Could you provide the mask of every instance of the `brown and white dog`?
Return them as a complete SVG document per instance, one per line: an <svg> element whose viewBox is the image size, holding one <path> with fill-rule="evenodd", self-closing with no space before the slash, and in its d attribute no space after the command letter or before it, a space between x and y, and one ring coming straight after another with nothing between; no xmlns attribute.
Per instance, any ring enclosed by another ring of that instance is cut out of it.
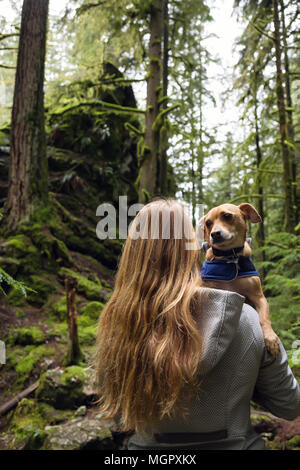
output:
<svg viewBox="0 0 300 470"><path fill-rule="evenodd" d="M244 276L239 277L240 262L255 269L251 259L251 248L246 239L248 228L248 221L255 223L261 222L261 217L253 206L244 202L238 206L231 204L224 204L211 209L200 221L198 229L198 233L204 233L204 239L208 243L208 248L206 252L206 265L211 268L212 263L224 264L225 268L229 266L224 263L233 263L232 267L237 270L237 275L231 280L215 279L207 278L209 279L202 278L202 286L234 291L245 297L247 302L251 304L258 312L266 346L269 352L275 356L279 353L279 340L272 328L270 319L268 303L263 293L261 283L258 273L254 275L247 275L247 269ZM225 260L220 262L212 260Z"/></svg>

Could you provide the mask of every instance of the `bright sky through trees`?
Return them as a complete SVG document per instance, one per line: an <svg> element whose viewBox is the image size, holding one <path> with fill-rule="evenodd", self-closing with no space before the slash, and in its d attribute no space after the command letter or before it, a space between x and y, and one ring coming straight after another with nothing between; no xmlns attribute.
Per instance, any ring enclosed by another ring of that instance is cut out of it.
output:
<svg viewBox="0 0 300 470"><path fill-rule="evenodd" d="M213 35L205 40L205 44L212 56L220 60L219 64L209 64L209 76L210 80L209 87L213 92L216 102L216 107L211 104L206 107L204 113L207 128L212 128L219 124L218 137L223 138L229 130L232 132L238 132L238 114L235 105L231 98L227 97L226 92L232 83L233 65L236 61L236 57L233 52L233 43L237 36L242 32L243 24L238 23L236 16L232 14L233 8L233 0L208 0L208 5L211 11L214 21L210 24L206 26L207 32L207 36ZM62 16L69 0L50 0L50 23L53 16ZM8 19L14 15L10 0L0 0L0 13ZM146 85L134 85L135 92L140 103L144 101L146 92Z"/></svg>

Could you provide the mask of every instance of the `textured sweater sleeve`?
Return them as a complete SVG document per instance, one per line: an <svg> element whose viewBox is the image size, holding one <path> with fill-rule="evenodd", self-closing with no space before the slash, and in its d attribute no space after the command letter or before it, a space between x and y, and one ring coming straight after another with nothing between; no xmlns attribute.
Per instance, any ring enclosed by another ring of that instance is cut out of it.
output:
<svg viewBox="0 0 300 470"><path fill-rule="evenodd" d="M286 351L280 341L280 352L277 357L273 357L264 347L264 351L253 397L253 400L264 406L273 414L278 417L288 420L292 420L300 415L300 390L299 385L289 366Z"/></svg>

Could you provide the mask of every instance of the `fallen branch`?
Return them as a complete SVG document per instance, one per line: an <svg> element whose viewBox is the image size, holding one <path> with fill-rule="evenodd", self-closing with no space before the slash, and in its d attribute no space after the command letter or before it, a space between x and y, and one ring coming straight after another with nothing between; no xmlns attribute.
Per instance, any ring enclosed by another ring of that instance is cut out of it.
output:
<svg viewBox="0 0 300 470"><path fill-rule="evenodd" d="M39 387L39 381L38 381L32 384L23 391L18 394L17 396L10 400L0 407L0 416L2 416L9 412L12 409L18 404L20 400L28 396Z"/></svg>

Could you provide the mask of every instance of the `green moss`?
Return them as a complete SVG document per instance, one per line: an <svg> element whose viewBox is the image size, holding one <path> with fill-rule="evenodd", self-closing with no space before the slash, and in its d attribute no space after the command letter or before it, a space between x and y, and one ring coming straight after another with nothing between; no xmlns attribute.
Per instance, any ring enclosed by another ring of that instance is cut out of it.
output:
<svg viewBox="0 0 300 470"><path fill-rule="evenodd" d="M36 291L36 293L32 292L28 292L27 299L28 302L33 305L39 307L43 306L47 301L50 295L56 291L57 287L54 283L46 279L42 276L36 275L31 275L28 281L28 285Z"/></svg>
<svg viewBox="0 0 300 470"><path fill-rule="evenodd" d="M265 446L267 450L283 450L283 443L279 441L278 437L274 437L276 438L273 440L265 440Z"/></svg>
<svg viewBox="0 0 300 470"><path fill-rule="evenodd" d="M70 410L58 410L51 406L45 403L40 403L35 400L24 398L19 403L15 411L11 413L10 420L10 427L9 429L12 434L12 448L21 443L26 445L22 448L26 450L35 450L40 449L47 434L44 428L48 425L53 425L60 424L74 418L74 412Z"/></svg>
<svg viewBox="0 0 300 470"><path fill-rule="evenodd" d="M97 325L95 324L92 324L79 328L78 334L81 346L88 346L95 345L97 332Z"/></svg>
<svg viewBox="0 0 300 470"><path fill-rule="evenodd" d="M9 239L6 244L8 247L12 247L14 248L21 253L26 254L29 248L30 251L31 250L36 251L29 242L28 238L23 235L24 234L19 234Z"/></svg>
<svg viewBox="0 0 300 470"><path fill-rule="evenodd" d="M87 316L92 319L96 320L98 319L100 314L104 307L104 304L101 302L96 301L92 301L92 302L87 303L87 305L82 308L81 311L82 315Z"/></svg>
<svg viewBox="0 0 300 470"><path fill-rule="evenodd" d="M45 357L50 356L54 356L56 352L54 348L47 348L45 345L37 346L28 345L21 349L17 348L13 350L8 349L7 358L7 365L15 370L17 374L17 376L15 384L17 388L21 387L24 383L30 376L36 365Z"/></svg>
<svg viewBox="0 0 300 470"><path fill-rule="evenodd" d="M68 326L66 322L65 323L61 323L54 326L54 330L55 334L56 335L61 337L61 343L66 344L68 343L68 335L69 337L68 330Z"/></svg>
<svg viewBox="0 0 300 470"><path fill-rule="evenodd" d="M14 331L9 335L8 343L12 345L18 344L19 345L37 345L45 342L45 336L43 332L38 328L34 326L33 326L29 328L21 328Z"/></svg>
<svg viewBox="0 0 300 470"><path fill-rule="evenodd" d="M92 281L77 272L67 268L61 268L59 272L59 276L69 276L77 280L77 288L78 292L90 300L102 300L103 296L100 291L101 291L102 287L100 280L96 278Z"/></svg>
<svg viewBox="0 0 300 470"><path fill-rule="evenodd" d="M61 320L66 320L67 316L67 309L66 296L63 296L63 297L52 304L50 308L50 314L54 315L57 318Z"/></svg>
<svg viewBox="0 0 300 470"><path fill-rule="evenodd" d="M26 304L26 299L27 299L19 289L13 286L12 287L9 292L7 297L8 299L9 304L13 306L22 306Z"/></svg>
<svg viewBox="0 0 300 470"><path fill-rule="evenodd" d="M24 355L24 349L18 348L11 349L9 346L7 349L6 366L14 369L17 364L22 358Z"/></svg>
<svg viewBox="0 0 300 470"><path fill-rule="evenodd" d="M287 449L294 450L300 450L300 435L295 435L295 436L287 441L286 442L285 444Z"/></svg>
<svg viewBox="0 0 300 470"><path fill-rule="evenodd" d="M56 409L52 406L46 403L37 403L38 406L40 414L46 419L49 424L59 424L68 420L69 419L74 416L74 412L70 410L58 410Z"/></svg>
<svg viewBox="0 0 300 470"><path fill-rule="evenodd" d="M19 361L15 368L16 372L20 374L25 374L29 375L31 371L32 371L34 367L43 357L56 354L55 353L55 349L53 348L48 348L45 346L37 346L39 347L34 347L30 351L28 355Z"/></svg>
<svg viewBox="0 0 300 470"><path fill-rule="evenodd" d="M40 384L35 393L36 398L41 401L51 405L58 409L68 409L73 408L84 401L83 387L86 375L85 369L79 366L71 366L64 369L57 369L49 370L40 376Z"/></svg>
<svg viewBox="0 0 300 470"><path fill-rule="evenodd" d="M13 434L14 437L13 442L13 446L20 444L21 442L30 438L34 433L39 432L48 424L47 421L40 413L35 401L24 398L19 402L17 407L12 416L10 424L10 430Z"/></svg>
<svg viewBox="0 0 300 470"><path fill-rule="evenodd" d="M75 381L78 382L78 381L82 383L84 382L86 374L85 369L79 366L74 365L66 368L60 378L60 383L64 385L71 384Z"/></svg>
<svg viewBox="0 0 300 470"><path fill-rule="evenodd" d="M38 250L32 243L29 237L23 234L19 234L15 236L10 238L2 245L5 249L6 255L13 258L18 259L22 259L22 271L27 274L30 273L35 273L39 271L41 267L41 256Z"/></svg>

